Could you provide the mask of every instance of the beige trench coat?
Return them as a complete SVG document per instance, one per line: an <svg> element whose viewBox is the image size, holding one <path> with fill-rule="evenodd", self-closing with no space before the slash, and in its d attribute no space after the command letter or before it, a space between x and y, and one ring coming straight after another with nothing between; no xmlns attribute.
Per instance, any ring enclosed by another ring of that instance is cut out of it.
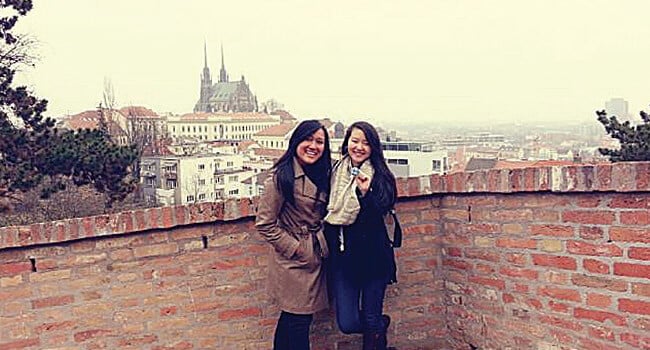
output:
<svg viewBox="0 0 650 350"><path fill-rule="evenodd" d="M321 221L325 213L327 196L324 192L318 194L316 185L310 181L294 157L294 188L295 206L285 202L277 186L274 174L266 180L263 194L260 199L256 220L256 227L258 231L271 246L268 267L268 287L270 296L278 305L281 310L297 314L311 314L328 307L328 302L325 273L322 264L322 259L327 256L327 245L324 238Z"/></svg>

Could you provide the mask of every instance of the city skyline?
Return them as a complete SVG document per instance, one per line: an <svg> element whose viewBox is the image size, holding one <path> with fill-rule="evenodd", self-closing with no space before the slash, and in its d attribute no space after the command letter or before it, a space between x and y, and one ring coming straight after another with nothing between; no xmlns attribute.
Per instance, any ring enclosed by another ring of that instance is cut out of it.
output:
<svg viewBox="0 0 650 350"><path fill-rule="evenodd" d="M650 103L643 86L649 75L644 60L650 50L646 42L650 29L644 24L650 5L640 1L584 1L531 3L507 0L485 3L467 0L453 2L408 0L396 6L391 1L332 1L315 3L254 1L223 4L205 1L186 3L152 0L99 2L34 0L34 9L19 21L18 30L34 35L41 43L36 68L23 70L17 81L33 88L38 96L49 100L48 115L75 114L99 105L105 77L112 81L118 106L141 105L162 113L190 113L199 96L200 76L204 61L203 46L207 42L208 64L214 78L221 64L220 45L224 47L225 65L231 78L238 81L243 74L260 103L273 97L299 118L326 117L347 121L362 119L378 122L430 122L467 124L488 122L595 121L594 110L601 110L609 99L619 97L630 102L630 112L634 117Z"/></svg>

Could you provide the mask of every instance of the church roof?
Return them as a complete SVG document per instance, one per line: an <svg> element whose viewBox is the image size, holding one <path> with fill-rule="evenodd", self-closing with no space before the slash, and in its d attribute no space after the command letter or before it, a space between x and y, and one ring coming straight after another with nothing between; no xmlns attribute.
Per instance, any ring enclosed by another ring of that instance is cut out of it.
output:
<svg viewBox="0 0 650 350"><path fill-rule="evenodd" d="M214 84L211 89L211 93L210 100L213 101L229 101L231 96L236 92L240 84L239 80L234 82L219 82Z"/></svg>

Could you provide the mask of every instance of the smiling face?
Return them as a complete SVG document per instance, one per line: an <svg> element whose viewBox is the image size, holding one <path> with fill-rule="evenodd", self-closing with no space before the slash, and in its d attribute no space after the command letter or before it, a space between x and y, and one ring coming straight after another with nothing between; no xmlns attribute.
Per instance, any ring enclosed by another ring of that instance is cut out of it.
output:
<svg viewBox="0 0 650 350"><path fill-rule="evenodd" d="M319 129L304 140L298 144L296 151L298 162L302 165L311 165L315 163L319 160L323 153L325 146L325 132L321 129Z"/></svg>
<svg viewBox="0 0 650 350"><path fill-rule="evenodd" d="M353 166L359 166L363 162L370 157L372 150L367 140L365 135L361 129L355 128L351 132L348 141L347 145L348 153L352 162Z"/></svg>

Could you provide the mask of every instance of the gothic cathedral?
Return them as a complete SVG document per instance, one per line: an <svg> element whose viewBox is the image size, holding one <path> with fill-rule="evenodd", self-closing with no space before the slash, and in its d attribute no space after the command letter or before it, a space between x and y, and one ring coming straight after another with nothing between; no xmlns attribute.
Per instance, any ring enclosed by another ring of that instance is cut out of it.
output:
<svg viewBox="0 0 650 350"><path fill-rule="evenodd" d="M229 77L226 71L224 62L223 47L221 47L221 67L218 82L213 85L211 75L207 63L207 49L204 43L204 68L201 76L200 97L194 108L194 112L207 112L211 113L220 112L258 112L257 97L253 95L248 86L243 75L240 81L229 81Z"/></svg>

